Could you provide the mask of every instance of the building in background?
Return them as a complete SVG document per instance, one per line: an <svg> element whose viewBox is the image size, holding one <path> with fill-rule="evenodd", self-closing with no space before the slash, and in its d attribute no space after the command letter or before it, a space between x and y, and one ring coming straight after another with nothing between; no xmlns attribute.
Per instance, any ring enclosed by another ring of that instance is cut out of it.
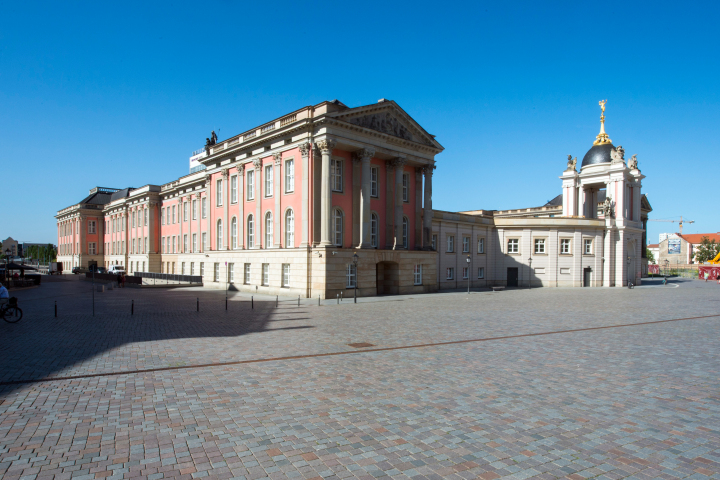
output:
<svg viewBox="0 0 720 480"><path fill-rule="evenodd" d="M8 237L7 239L2 241L2 252L5 256L8 249L11 251L9 256L13 258L21 255L21 246L18 241L13 239L12 237Z"/></svg>
<svg viewBox="0 0 720 480"><path fill-rule="evenodd" d="M657 265L659 265L658 260L659 262L659 244L649 244L647 247L650 252L652 253L654 259L654 263L653 261L652 264Z"/></svg>
<svg viewBox="0 0 720 480"><path fill-rule="evenodd" d="M546 206L517 210L448 212L432 210L432 178L442 146L394 101L381 99L379 103L350 108L336 100L302 108L193 153L189 174L165 184L123 189L94 188L82 202L57 212L60 260L72 266L123 265L129 273L144 271L202 276L205 287L275 294L330 298L356 288L359 295L433 292L442 289L497 285L520 286L621 286L638 282L647 268L645 226L651 207L641 192L641 174L635 157L625 161L623 148L615 148L604 130L604 103L600 132L577 172L575 160L570 159L562 176L562 193Z"/></svg>
<svg viewBox="0 0 720 480"><path fill-rule="evenodd" d="M695 257L697 247L702 243L703 236L710 240L720 244L720 232L717 233L680 234L680 233L667 235L659 244L659 253L656 258L659 266L664 266L667 259L669 267L693 264L697 263Z"/></svg>

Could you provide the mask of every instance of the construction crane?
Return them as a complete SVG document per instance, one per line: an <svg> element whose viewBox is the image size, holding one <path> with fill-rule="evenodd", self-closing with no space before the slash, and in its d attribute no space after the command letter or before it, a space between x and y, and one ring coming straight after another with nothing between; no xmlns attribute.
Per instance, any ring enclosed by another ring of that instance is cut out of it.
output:
<svg viewBox="0 0 720 480"><path fill-rule="evenodd" d="M691 224L696 222L694 221L688 220L684 220L682 216L680 216L680 220L658 219L650 219L647 221L658 222L663 222L678 223L679 225L679 233L682 234L683 228L683 224L688 223L686 224Z"/></svg>

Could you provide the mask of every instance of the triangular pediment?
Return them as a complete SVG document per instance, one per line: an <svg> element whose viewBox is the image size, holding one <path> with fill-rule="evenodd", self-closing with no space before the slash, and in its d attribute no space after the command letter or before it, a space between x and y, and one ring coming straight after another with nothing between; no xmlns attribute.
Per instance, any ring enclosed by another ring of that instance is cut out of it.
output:
<svg viewBox="0 0 720 480"><path fill-rule="evenodd" d="M376 131L402 139L436 148L443 149L441 145L393 101L385 101L381 103L346 110L333 116L338 119L354 125Z"/></svg>

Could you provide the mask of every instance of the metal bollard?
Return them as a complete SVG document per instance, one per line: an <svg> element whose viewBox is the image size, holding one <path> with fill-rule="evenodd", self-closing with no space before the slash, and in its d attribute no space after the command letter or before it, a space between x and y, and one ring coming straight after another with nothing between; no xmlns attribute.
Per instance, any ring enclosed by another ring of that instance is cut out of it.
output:
<svg viewBox="0 0 720 480"><path fill-rule="evenodd" d="M298 295L298 307L300 307L300 295Z"/></svg>
<svg viewBox="0 0 720 480"><path fill-rule="evenodd" d="M227 311L228 307L228 299L226 296L225 301L225 308Z"/></svg>
<svg viewBox="0 0 720 480"><path fill-rule="evenodd" d="M338 306L340 302L340 298L339 294L336 295L337 302Z"/></svg>
<svg viewBox="0 0 720 480"><path fill-rule="evenodd" d="M279 305L279 297L280 296L276 295L276 309Z"/></svg>
<svg viewBox="0 0 720 480"><path fill-rule="evenodd" d="M56 319L57 317L57 301L55 301L54 311L54 315Z"/></svg>
<svg viewBox="0 0 720 480"><path fill-rule="evenodd" d="M197 297L197 301L196 306L197 312L199 312L199 297Z"/></svg>
<svg viewBox="0 0 720 480"><path fill-rule="evenodd" d="M320 294L318 294L318 306L319 306L321 305L320 300Z"/></svg>
<svg viewBox="0 0 720 480"><path fill-rule="evenodd" d="M251 298L251 309L254 309L254 299L252 295Z"/></svg>
<svg viewBox="0 0 720 480"><path fill-rule="evenodd" d="M131 300L131 315L134 315L134 300L135 299Z"/></svg>
<svg viewBox="0 0 720 480"><path fill-rule="evenodd" d="M340 300L342 303L343 297L343 293L341 290L340 295Z"/></svg>

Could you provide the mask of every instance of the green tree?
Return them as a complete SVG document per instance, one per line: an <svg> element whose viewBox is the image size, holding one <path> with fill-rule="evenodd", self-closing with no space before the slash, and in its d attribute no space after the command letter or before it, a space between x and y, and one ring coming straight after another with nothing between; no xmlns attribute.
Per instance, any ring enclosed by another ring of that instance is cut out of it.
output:
<svg viewBox="0 0 720 480"><path fill-rule="evenodd" d="M713 240L711 241L707 236L703 236L701 242L701 243L695 250L695 261L698 263L704 263L715 258L720 251L720 244L718 244Z"/></svg>
<svg viewBox="0 0 720 480"><path fill-rule="evenodd" d="M649 263L653 264L655 263L655 259L653 254L652 252L649 248L647 249L646 250L646 256L649 262Z"/></svg>

